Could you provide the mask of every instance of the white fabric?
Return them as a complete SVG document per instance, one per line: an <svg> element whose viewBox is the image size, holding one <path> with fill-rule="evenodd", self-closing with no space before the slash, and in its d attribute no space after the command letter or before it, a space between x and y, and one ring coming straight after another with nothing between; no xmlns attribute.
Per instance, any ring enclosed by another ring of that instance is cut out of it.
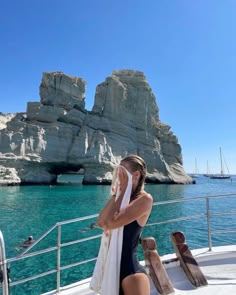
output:
<svg viewBox="0 0 236 295"><path fill-rule="evenodd" d="M119 295L120 268L121 254L122 250L123 238L123 227L121 227L102 234L100 248L97 261L94 270L93 276L90 283L90 288L99 294L104 295ZM120 209L124 208L129 204L132 190L132 175L122 166L118 166L123 168L127 172L128 178L128 182L121 205ZM111 190L116 193L116 201L119 196L119 180L117 176L117 171L116 170L113 178Z"/></svg>

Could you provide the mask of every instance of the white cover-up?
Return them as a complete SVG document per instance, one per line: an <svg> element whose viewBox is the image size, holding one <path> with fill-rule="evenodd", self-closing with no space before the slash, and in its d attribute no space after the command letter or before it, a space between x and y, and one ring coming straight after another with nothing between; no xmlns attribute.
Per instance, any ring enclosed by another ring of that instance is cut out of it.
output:
<svg viewBox="0 0 236 295"><path fill-rule="evenodd" d="M93 276L90 283L90 289L102 295L119 295L120 277L120 265L122 248L123 240L123 227L118 228L102 234L101 242L98 256L96 264L94 269ZM127 185L120 208L121 209L125 207L129 204L132 190L132 175L122 166L118 166L123 168L126 172L128 176L128 181ZM112 191L115 185L116 201L119 196L119 180L117 177L117 170L113 176L112 187Z"/></svg>

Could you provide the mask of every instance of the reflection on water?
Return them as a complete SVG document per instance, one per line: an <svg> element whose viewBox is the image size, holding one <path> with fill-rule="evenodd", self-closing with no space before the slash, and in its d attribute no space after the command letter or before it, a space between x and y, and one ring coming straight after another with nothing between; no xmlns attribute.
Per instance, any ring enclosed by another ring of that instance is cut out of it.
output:
<svg viewBox="0 0 236 295"><path fill-rule="evenodd" d="M83 179L84 175L79 174L75 174L69 173L71 174L62 174L58 176L57 181L60 184L82 184Z"/></svg>
<svg viewBox="0 0 236 295"><path fill-rule="evenodd" d="M153 196L154 202L160 201L171 200L180 199L184 197L186 188L184 185L169 185L165 184L155 185L150 184L145 186L146 190L146 191L150 193Z"/></svg>

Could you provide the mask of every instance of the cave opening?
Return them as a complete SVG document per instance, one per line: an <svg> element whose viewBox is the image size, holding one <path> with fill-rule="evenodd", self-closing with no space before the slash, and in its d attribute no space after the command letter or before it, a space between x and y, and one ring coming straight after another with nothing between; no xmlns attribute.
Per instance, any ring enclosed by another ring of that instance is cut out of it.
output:
<svg viewBox="0 0 236 295"><path fill-rule="evenodd" d="M84 167L81 165L62 164L60 165L57 164L50 168L51 172L52 173L57 175L57 179L56 183L60 185L67 185L65 184L72 185L79 185L83 183L84 173Z"/></svg>

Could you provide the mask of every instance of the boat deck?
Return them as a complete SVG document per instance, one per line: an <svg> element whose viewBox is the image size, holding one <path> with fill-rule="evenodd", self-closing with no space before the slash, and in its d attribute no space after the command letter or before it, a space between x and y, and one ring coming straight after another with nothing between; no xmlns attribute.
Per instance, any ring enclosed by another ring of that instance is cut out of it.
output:
<svg viewBox="0 0 236 295"><path fill-rule="evenodd" d="M217 294L224 295L236 294L236 245L234 246L230 246L214 247L211 252L206 248L192 251L193 256L197 261L208 282L208 286L197 288L193 287L187 278L178 261L173 259L176 258L175 254L166 255L161 258L175 290L176 295L186 294L205 295ZM89 289L89 285L90 279L86 279L75 284L68 286L59 293L62 295L94 295L95 293ZM155 295L159 294L150 279L151 287L150 295ZM43 295L51 295L56 294L55 291L46 293Z"/></svg>
<svg viewBox="0 0 236 295"><path fill-rule="evenodd" d="M208 286L196 288L191 285L184 272L178 263L167 268L167 272L175 289L175 294L197 294L206 295L215 294L213 295L221 294L225 294L229 295L232 294L236 294L236 246L229 246L225 247L219 247L213 248L213 252L209 252L208 249L204 249L192 251L192 252L200 267L208 282ZM153 294L159 294L154 292Z"/></svg>

